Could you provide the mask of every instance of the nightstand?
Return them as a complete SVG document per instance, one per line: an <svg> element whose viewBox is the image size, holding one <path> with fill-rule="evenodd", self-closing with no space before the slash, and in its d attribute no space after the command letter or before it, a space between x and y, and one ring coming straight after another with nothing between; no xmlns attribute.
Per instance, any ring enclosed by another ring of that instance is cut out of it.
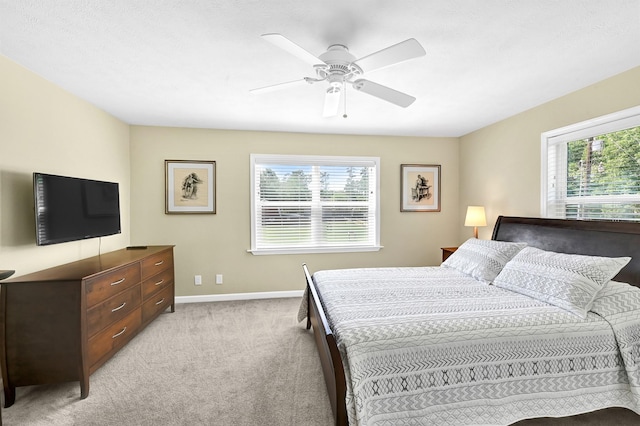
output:
<svg viewBox="0 0 640 426"><path fill-rule="evenodd" d="M441 248L442 252L442 261L444 262L450 255L456 251L458 247L443 247Z"/></svg>

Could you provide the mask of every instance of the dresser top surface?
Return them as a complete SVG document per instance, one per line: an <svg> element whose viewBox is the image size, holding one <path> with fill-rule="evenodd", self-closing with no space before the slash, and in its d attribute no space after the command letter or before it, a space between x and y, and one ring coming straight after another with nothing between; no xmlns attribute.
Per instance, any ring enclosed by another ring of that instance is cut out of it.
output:
<svg viewBox="0 0 640 426"><path fill-rule="evenodd" d="M2 285L15 283L19 283L39 281L68 281L79 280L89 277L98 273L105 272L143 259L147 257L164 251L173 249L174 245L164 245L162 246L148 246L144 249L122 249L68 263L10 279L1 282Z"/></svg>

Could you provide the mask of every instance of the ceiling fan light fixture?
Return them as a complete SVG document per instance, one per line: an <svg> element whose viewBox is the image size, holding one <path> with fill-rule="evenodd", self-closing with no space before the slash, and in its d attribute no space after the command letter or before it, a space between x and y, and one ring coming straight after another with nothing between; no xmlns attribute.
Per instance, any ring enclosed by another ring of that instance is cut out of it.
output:
<svg viewBox="0 0 640 426"><path fill-rule="evenodd" d="M327 118L337 115L340 103L342 87L342 85L338 86L332 86L327 89L325 97L323 113L323 117Z"/></svg>

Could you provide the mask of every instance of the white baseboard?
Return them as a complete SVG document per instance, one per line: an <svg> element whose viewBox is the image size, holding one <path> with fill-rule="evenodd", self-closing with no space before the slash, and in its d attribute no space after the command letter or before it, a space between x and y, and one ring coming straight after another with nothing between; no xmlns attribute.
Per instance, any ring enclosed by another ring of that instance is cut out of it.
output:
<svg viewBox="0 0 640 426"><path fill-rule="evenodd" d="M247 300L283 298L302 297L304 292L303 290L296 290L292 291L257 292L247 293L224 294L208 295L184 296L175 296L175 304L185 303L217 302L222 301Z"/></svg>

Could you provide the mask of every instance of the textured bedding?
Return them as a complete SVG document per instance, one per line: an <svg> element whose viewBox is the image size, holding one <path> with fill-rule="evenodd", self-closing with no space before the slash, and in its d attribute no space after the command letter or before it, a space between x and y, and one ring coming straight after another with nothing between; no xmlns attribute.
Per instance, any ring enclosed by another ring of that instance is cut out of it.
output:
<svg viewBox="0 0 640 426"><path fill-rule="evenodd" d="M481 282L451 268L441 267L383 268L318 271L313 277L343 359L347 384L347 406L350 425L419 425L508 424L522 419L543 416L566 416L612 406L625 407L640 413L640 289L611 281L598 296L584 319L560 308L515 292ZM300 317L304 316L306 302L302 301Z"/></svg>

